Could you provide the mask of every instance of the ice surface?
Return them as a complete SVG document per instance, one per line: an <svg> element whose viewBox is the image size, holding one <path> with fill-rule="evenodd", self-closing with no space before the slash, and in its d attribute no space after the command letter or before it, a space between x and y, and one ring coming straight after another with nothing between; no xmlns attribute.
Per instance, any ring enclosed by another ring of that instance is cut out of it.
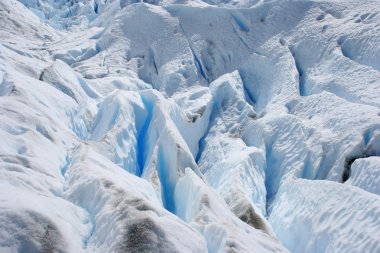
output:
<svg viewBox="0 0 380 253"><path fill-rule="evenodd" d="M235 214L244 221L259 229L261 229L269 233L270 229L266 223L263 217L266 213L266 191L264 181L264 172L263 170L265 161L264 154L259 150L253 147L247 147L241 137L243 128L250 122L256 118L256 114L250 105L246 102L247 96L244 89L243 83L238 72L236 71L230 74L227 74L219 78L210 84L210 88L214 98L214 104L207 135L201 142L201 152L198 162L202 173L210 186L214 187L217 191L225 200ZM223 167L223 173L219 172Z"/></svg>
<svg viewBox="0 0 380 253"><path fill-rule="evenodd" d="M206 238L208 252L282 252L288 252L281 246L277 244L276 240L261 231L249 226L232 214L217 194L207 187L202 181L194 172L187 168L184 176L178 183L175 190L175 196L177 204L177 215L196 229ZM255 238L254 240L249 238Z"/></svg>
<svg viewBox="0 0 380 253"><path fill-rule="evenodd" d="M358 159L353 162L351 166L351 173L350 178L345 182L347 183L361 188L369 192L380 195L379 182L378 184L379 172L379 161L380 163L379 157L371 157Z"/></svg>
<svg viewBox="0 0 380 253"><path fill-rule="evenodd" d="M287 1L243 0L145 0L92 0L88 1L60 0L0 0L0 225L0 252L316 252L380 252L379 156L380 152L380 9L377 0L322 1L318 0Z"/></svg>
<svg viewBox="0 0 380 253"><path fill-rule="evenodd" d="M301 179L287 181L280 189L279 195L275 202L269 219L276 233L281 241L293 252L378 252L380 249L380 243L378 239L380 235L378 230L380 209L379 204L380 198L376 195L370 194L358 188L334 182L324 181L312 181ZM359 237L361 243L356 243Z"/></svg>

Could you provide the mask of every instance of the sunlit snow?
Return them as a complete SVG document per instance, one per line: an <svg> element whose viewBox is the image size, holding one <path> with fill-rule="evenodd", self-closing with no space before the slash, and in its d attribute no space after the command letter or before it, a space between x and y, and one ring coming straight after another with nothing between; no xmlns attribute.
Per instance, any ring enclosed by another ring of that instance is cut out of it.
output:
<svg viewBox="0 0 380 253"><path fill-rule="evenodd" d="M0 0L0 253L69 252L211 252L375 253L380 252L380 7L378 0L145 0Z"/></svg>

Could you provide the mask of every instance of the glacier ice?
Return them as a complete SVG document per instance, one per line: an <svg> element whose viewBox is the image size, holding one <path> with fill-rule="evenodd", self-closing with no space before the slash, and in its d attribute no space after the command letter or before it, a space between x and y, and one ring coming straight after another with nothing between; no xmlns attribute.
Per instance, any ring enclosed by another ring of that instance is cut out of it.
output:
<svg viewBox="0 0 380 253"><path fill-rule="evenodd" d="M294 252L378 252L380 248L378 241L379 236L378 224L376 221L379 214L379 199L377 195L371 194L355 187L328 181L311 181L303 179L288 180L280 189L279 195L272 207L272 212L269 219L276 233L284 244ZM358 243L356 238L360 238L360 243ZM369 211L363 211L364 208Z"/></svg>
<svg viewBox="0 0 380 253"><path fill-rule="evenodd" d="M113 0L0 0L0 225L0 252L340 252L380 252L380 160L380 32L380 9L377 1L265 0Z"/></svg>
<svg viewBox="0 0 380 253"><path fill-rule="evenodd" d="M359 187L367 191L375 194L380 195L379 183L375 180L378 176L379 172L379 159L376 155L372 157L356 159L351 165L351 170L349 179L345 183Z"/></svg>
<svg viewBox="0 0 380 253"><path fill-rule="evenodd" d="M289 252L280 246L276 244L274 240L267 234L248 225L232 214L223 201L212 189L208 189L202 180L189 168L187 168L184 176L178 183L175 189L175 196L178 207L177 212L178 216L195 228L203 235L207 242L207 247L209 252L252 252L252 250L259 252ZM268 241L273 241L269 245ZM253 241L251 238L255 238Z"/></svg>

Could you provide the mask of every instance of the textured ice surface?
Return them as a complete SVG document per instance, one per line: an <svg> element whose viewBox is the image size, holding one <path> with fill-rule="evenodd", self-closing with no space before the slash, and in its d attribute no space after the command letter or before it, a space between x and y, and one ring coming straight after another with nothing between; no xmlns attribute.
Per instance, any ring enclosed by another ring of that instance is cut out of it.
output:
<svg viewBox="0 0 380 253"><path fill-rule="evenodd" d="M0 252L7 252L335 252L380 252L380 174L380 8L377 0L322 1L208 0L114 0L69 1L65 0L0 0Z"/></svg>
<svg viewBox="0 0 380 253"><path fill-rule="evenodd" d="M175 194L177 209L177 215L199 231L203 235L207 242L207 247L209 252L288 252L275 242L275 240L265 233L250 226L240 220L233 214L229 210L224 202L217 194L207 187L197 175L188 168L185 172L184 176L178 183L175 190ZM192 203L189 207L188 203ZM249 238L255 238L254 240ZM268 243L270 241L273 243Z"/></svg>
<svg viewBox="0 0 380 253"><path fill-rule="evenodd" d="M380 199L377 195L369 194L361 189L334 182L326 181L312 181L301 179L287 181L280 189L278 197L273 205L271 214L269 219L276 233L285 246L293 250L291 252L378 252L380 249L380 243L378 239L380 235L378 228L379 224L378 218L380 210L379 203ZM360 237L360 243L356 240Z"/></svg>
<svg viewBox="0 0 380 253"><path fill-rule="evenodd" d="M379 176L380 161L379 157L369 157L367 158L361 158L354 161L351 165L351 171L350 178L345 182L347 183L361 188L367 191L375 194L380 195L380 187L377 179Z"/></svg>

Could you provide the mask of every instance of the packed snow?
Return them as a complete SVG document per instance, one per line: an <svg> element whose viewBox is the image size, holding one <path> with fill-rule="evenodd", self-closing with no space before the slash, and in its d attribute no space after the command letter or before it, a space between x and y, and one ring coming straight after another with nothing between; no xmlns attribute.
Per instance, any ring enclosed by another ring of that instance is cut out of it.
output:
<svg viewBox="0 0 380 253"><path fill-rule="evenodd" d="M380 7L377 0L360 1L318 0L87 0L0 0L0 195L0 252L218 252L371 253L380 252Z"/></svg>

